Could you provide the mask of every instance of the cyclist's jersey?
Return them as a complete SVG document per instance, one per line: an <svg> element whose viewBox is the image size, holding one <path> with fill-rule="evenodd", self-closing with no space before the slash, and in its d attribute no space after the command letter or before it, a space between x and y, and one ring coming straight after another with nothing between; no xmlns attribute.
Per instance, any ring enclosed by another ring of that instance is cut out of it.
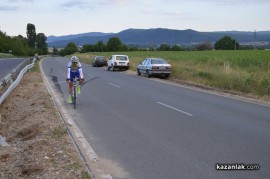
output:
<svg viewBox="0 0 270 179"><path fill-rule="evenodd" d="M76 76L78 78L83 79L83 75L81 63L79 62L76 63L78 64L74 64L71 62L69 62L68 65L67 78L71 80L74 80L72 79Z"/></svg>

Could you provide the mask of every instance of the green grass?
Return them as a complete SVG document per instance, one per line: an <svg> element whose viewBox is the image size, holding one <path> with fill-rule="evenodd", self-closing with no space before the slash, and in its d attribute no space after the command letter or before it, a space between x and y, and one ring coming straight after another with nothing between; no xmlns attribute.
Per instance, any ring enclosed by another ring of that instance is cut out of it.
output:
<svg viewBox="0 0 270 179"><path fill-rule="evenodd" d="M10 58L14 57L12 54L0 53L0 58Z"/></svg>
<svg viewBox="0 0 270 179"><path fill-rule="evenodd" d="M82 170L81 175L82 179L91 179L91 176L87 173L89 172L83 171Z"/></svg>
<svg viewBox="0 0 270 179"><path fill-rule="evenodd" d="M55 138L60 138L67 134L68 132L66 131L68 130L63 127L56 127L58 128L54 128L54 130L52 132L52 137Z"/></svg>
<svg viewBox="0 0 270 179"><path fill-rule="evenodd" d="M35 61L35 62L34 66L30 69L30 72L40 72L39 64L40 62L39 61Z"/></svg>
<svg viewBox="0 0 270 179"><path fill-rule="evenodd" d="M270 50L238 50L236 51L232 50L230 51L189 51L167 52L153 51L139 52L141 51L133 52L114 52L92 53L83 53L85 54L76 53L80 60L86 63L92 63L92 60L95 55L102 55L108 58L113 54L124 54L129 55L131 70L135 71L138 63L143 61L144 58L149 57L158 57L166 59L172 66L172 72L171 79L182 80L213 87L231 91L236 91L248 94L252 94L258 96L263 96L270 97Z"/></svg>

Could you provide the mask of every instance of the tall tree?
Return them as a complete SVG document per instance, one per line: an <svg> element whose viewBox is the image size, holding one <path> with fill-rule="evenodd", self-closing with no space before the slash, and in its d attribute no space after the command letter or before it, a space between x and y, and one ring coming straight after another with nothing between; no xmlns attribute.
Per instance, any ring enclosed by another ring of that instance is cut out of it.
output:
<svg viewBox="0 0 270 179"><path fill-rule="evenodd" d="M81 52L84 53L89 52L93 52L94 50L94 45L88 44L84 44L82 49Z"/></svg>
<svg viewBox="0 0 270 179"><path fill-rule="evenodd" d="M107 43L107 47L109 51L119 51L121 47L122 43L120 39L117 37L111 37Z"/></svg>
<svg viewBox="0 0 270 179"><path fill-rule="evenodd" d="M170 46L166 44L161 44L159 48L156 49L159 51L169 51L170 50Z"/></svg>
<svg viewBox="0 0 270 179"><path fill-rule="evenodd" d="M54 47L53 50L53 55L58 55L59 54L59 50L58 49Z"/></svg>
<svg viewBox="0 0 270 179"><path fill-rule="evenodd" d="M224 37L217 41L214 46L216 50L232 50L239 49L239 43L237 42L229 36L224 36Z"/></svg>
<svg viewBox="0 0 270 179"><path fill-rule="evenodd" d="M7 48L7 37L5 33L1 31L0 32L0 52L6 52Z"/></svg>
<svg viewBox="0 0 270 179"><path fill-rule="evenodd" d="M39 54L46 54L48 53L47 44L46 42L47 38L44 33L38 33L36 37L36 47Z"/></svg>
<svg viewBox="0 0 270 179"><path fill-rule="evenodd" d="M59 52L61 56L69 55L74 53L78 51L78 48L76 44L72 42L68 43L66 47L63 49L59 51L61 52Z"/></svg>
<svg viewBox="0 0 270 179"><path fill-rule="evenodd" d="M30 48L35 48L36 38L36 32L35 25L34 25L30 23L28 23L27 26L27 33L26 31L27 35L27 39L28 45Z"/></svg>
<svg viewBox="0 0 270 179"><path fill-rule="evenodd" d="M104 41L98 41L95 45L96 51L99 52L103 52L105 50L105 46L103 42Z"/></svg>
<svg viewBox="0 0 270 179"><path fill-rule="evenodd" d="M196 49L200 51L207 50L212 50L212 46L211 43L210 43L206 41L206 42L201 43L196 46Z"/></svg>
<svg viewBox="0 0 270 179"><path fill-rule="evenodd" d="M27 55L27 46L25 46L25 40L19 36L15 36L17 37L12 37L11 40L11 45L10 50L12 50L12 53L16 55L21 56Z"/></svg>

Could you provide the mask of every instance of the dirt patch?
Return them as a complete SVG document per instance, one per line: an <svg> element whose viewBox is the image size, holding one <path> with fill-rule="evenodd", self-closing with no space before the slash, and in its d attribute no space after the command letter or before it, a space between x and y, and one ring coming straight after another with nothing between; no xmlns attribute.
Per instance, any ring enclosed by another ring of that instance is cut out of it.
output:
<svg viewBox="0 0 270 179"><path fill-rule="evenodd" d="M81 159L79 154L69 136L68 132L53 104L42 79L40 72L32 72L24 74L25 75L20 83L9 96L0 107L0 134L1 139L6 139L7 146L0 146L0 178L90 178L85 165Z"/></svg>

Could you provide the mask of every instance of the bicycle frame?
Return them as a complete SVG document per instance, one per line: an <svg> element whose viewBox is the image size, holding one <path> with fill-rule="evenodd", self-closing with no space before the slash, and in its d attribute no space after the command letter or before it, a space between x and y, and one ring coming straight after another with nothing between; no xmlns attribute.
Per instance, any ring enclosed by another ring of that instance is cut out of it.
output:
<svg viewBox="0 0 270 179"><path fill-rule="evenodd" d="M75 110L76 107L77 95L77 81L79 80L76 76L73 80L73 85L72 98L72 102Z"/></svg>

